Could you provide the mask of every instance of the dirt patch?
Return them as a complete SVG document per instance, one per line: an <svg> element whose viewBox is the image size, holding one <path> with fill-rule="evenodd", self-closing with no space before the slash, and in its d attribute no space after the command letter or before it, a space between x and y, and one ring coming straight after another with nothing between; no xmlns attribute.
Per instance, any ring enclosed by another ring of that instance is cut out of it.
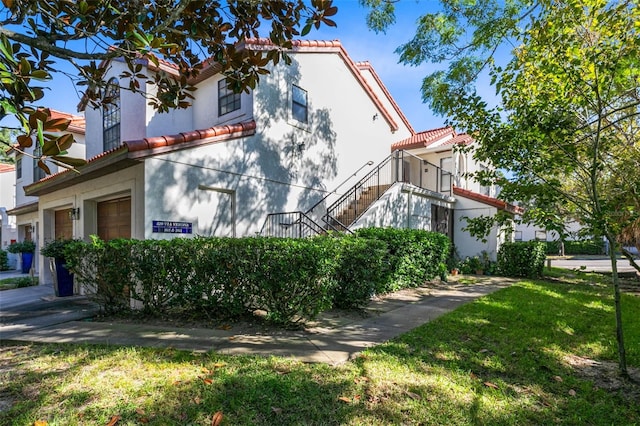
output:
<svg viewBox="0 0 640 426"><path fill-rule="evenodd" d="M640 369L636 368L628 368L630 379L622 378L619 373L618 364L614 362L604 361L597 361L592 359L571 355L564 356L564 362L571 366L579 377L583 379L592 381L596 387L614 393L618 393L625 398L640 403Z"/></svg>

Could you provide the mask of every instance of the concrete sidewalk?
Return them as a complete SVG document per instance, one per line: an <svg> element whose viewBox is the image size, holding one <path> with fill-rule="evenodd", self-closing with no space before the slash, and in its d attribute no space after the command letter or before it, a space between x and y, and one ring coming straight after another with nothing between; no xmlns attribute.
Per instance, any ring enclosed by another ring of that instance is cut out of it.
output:
<svg viewBox="0 0 640 426"><path fill-rule="evenodd" d="M242 325L232 325L223 329L182 328L134 323L112 322L70 321L12 333L11 340L30 342L57 343L102 344L125 346L167 347L195 351L214 351L226 354L234 354L290 357L305 362L320 362L337 365L345 362L364 349L379 344L432 320L466 303L510 285L513 281L505 278L485 277L474 277L476 283L463 284L453 279L450 283L434 284L419 288L400 291L371 302L365 312L330 311L323 314L315 321L302 330L294 331Z"/></svg>

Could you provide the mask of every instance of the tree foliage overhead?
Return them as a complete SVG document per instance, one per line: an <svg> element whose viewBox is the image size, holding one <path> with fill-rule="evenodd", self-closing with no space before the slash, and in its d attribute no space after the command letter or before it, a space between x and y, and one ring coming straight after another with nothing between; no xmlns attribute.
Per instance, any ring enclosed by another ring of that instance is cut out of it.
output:
<svg viewBox="0 0 640 426"><path fill-rule="evenodd" d="M626 373L617 270L614 251L635 237L640 216L640 5L630 0L540 0L536 1L518 0L442 0L439 12L424 15L418 19L416 36L398 48L401 61L407 64L448 62L448 69L435 71L423 80L422 97L436 112L447 117L451 124L472 134L478 143L474 155L477 160L491 165L493 172L476 177L484 184L498 183L502 189L501 198L528 206L526 219L550 229L560 229L568 217L578 219L590 234L606 238L610 245L616 306L617 333L621 372ZM482 234L500 218L478 218L469 228ZM496 98L486 98L477 83L486 77L497 94Z"/></svg>
<svg viewBox="0 0 640 426"><path fill-rule="evenodd" d="M128 68L125 77L132 77L127 89L135 92L140 90L137 79L148 77L141 74L140 58L158 67L162 61L177 69L178 78L163 72L156 73L149 82L156 85L157 93L149 101L158 111L188 107L192 89L187 80L198 74L205 58L215 61L223 72L233 76L237 91L255 87L261 74L267 73L267 64L289 59L281 48L264 51L239 48L245 39L267 36L276 47L289 48L293 38L323 25L336 26L330 18L338 11L331 0L239 0L225 2L206 0L112 0L108 1L88 0L77 1L59 0L1 0L5 8L0 13L0 120L11 114L18 119L26 136L36 135L41 146L47 144L42 131L60 131L60 123L51 123L50 117L39 103L54 73L65 73L82 89L83 96L95 107L107 102L105 95L104 67L100 66L101 62L117 58L124 60ZM55 153L63 163L73 166L66 158L64 148ZM59 135L48 138L50 151L59 141ZM76 70L72 74L59 65L64 62ZM20 149L28 147L19 141Z"/></svg>

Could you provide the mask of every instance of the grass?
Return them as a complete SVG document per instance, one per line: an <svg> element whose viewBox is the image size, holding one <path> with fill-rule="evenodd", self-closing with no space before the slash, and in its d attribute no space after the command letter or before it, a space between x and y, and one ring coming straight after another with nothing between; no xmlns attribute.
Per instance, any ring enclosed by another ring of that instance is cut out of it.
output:
<svg viewBox="0 0 640 426"><path fill-rule="evenodd" d="M169 349L147 349L124 347L3 344L0 348L0 403L10 404L0 414L0 425L30 425L41 419L52 425L83 425L106 424L119 415L118 425L150 424L154 425L211 424L215 412L222 411L226 425L285 425L526 424L640 424L640 392L637 386L620 382L620 389L607 389L597 378L584 376L582 369L571 365L571 360L595 359L603 366L617 361L611 291L600 276L581 276L555 271L555 282L524 281L467 305L382 345L369 349L344 366L309 365L282 358L232 357L213 353L199 354ZM640 298L626 295L623 299L628 366L640 367Z"/></svg>
<svg viewBox="0 0 640 426"><path fill-rule="evenodd" d="M0 279L0 291L31 286L39 284L37 278L25 277L12 277L8 278Z"/></svg>

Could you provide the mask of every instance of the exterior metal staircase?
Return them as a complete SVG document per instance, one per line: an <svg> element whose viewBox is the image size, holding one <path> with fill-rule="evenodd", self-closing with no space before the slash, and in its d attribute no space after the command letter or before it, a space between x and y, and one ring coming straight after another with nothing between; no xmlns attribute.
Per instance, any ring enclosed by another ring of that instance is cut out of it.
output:
<svg viewBox="0 0 640 426"><path fill-rule="evenodd" d="M402 182L409 183L415 186L445 195L451 195L451 187L452 181L450 173L442 171L439 167L405 151L395 151L375 167L335 201L327 207L326 211L323 215L319 215L323 224L319 223L311 218L314 210L321 206L326 197L321 200L305 212L301 211L269 214L259 235L298 238L322 234L328 231L351 232L349 227L363 215L371 205L381 198L388 189L396 182Z"/></svg>

